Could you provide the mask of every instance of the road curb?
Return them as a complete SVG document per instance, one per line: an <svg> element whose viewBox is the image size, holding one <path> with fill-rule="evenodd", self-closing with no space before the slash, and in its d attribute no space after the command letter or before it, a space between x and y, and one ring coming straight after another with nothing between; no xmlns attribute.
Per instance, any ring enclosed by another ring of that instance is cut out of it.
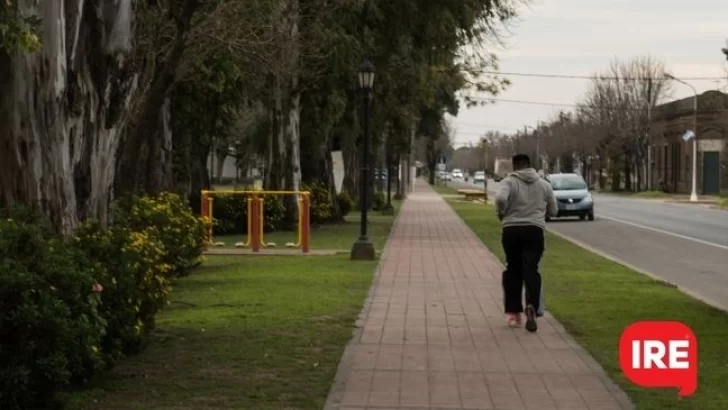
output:
<svg viewBox="0 0 728 410"><path fill-rule="evenodd" d="M636 272L644 275L654 280L674 288L687 295L712 307L722 311L728 313L728 307L720 305L720 304L697 293L673 283L665 280L657 275L628 263L618 258L608 254L582 242L560 233L547 228L548 232L577 246L613 262L621 265Z"/></svg>

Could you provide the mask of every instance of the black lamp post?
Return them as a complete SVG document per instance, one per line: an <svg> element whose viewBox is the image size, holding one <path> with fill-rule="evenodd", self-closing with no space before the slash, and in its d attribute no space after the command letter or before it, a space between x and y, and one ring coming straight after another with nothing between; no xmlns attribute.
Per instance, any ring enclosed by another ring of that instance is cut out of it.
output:
<svg viewBox="0 0 728 410"><path fill-rule="evenodd" d="M367 219L368 205L367 201L369 184L368 180L370 168L369 140L370 140L369 130L370 126L370 109L375 71L374 65L367 59L361 64L359 74L359 84L364 96L363 112L364 126L362 142L362 152L360 174L360 187L359 191L361 210L361 215L360 236L351 249L351 260L374 260L376 255L373 245L369 239L367 233Z"/></svg>

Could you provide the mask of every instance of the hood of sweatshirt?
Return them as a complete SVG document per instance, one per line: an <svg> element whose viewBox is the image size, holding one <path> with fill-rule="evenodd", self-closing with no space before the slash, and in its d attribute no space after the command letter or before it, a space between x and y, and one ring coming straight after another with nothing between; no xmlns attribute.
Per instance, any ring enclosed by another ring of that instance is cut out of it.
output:
<svg viewBox="0 0 728 410"><path fill-rule="evenodd" d="M528 184L534 183L540 180L541 178L537 171L533 168L527 168L521 170L515 171L511 173L512 176L521 180Z"/></svg>

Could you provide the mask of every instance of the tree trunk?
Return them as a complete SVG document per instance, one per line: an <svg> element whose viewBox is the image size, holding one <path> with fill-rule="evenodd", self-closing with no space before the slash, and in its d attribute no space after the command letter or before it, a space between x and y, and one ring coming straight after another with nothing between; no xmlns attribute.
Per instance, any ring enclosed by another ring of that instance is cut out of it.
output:
<svg viewBox="0 0 728 410"><path fill-rule="evenodd" d="M343 185L345 190L351 193L355 197L359 196L359 188L361 156L361 152L357 150L356 144L342 144L342 156L345 169L345 173Z"/></svg>
<svg viewBox="0 0 728 410"><path fill-rule="evenodd" d="M286 189L286 175L284 171L287 161L287 142L285 136L285 125L283 113L283 94L282 85L280 82L280 78L277 78L274 93L276 117L276 134L278 157L273 166L278 168L276 185L278 190L282 190Z"/></svg>
<svg viewBox="0 0 728 410"><path fill-rule="evenodd" d="M631 161L628 155L625 159L624 157L623 167L625 186L625 191L630 192L632 191L632 178Z"/></svg>
<svg viewBox="0 0 728 410"><path fill-rule="evenodd" d="M192 183L196 160L191 153L198 152L196 139L194 140L195 144L193 148L193 140L189 133L177 132L179 133L172 133L172 146L177 148L172 151L174 157L173 166L174 189L185 197L190 198L193 191L193 183ZM172 111L169 116L176 116L176 112Z"/></svg>
<svg viewBox="0 0 728 410"><path fill-rule="evenodd" d="M162 61L152 62L156 66L144 100L140 106L139 116L129 129L123 144L121 157L118 164L120 179L116 181L115 190L117 195L131 194L143 188L148 193L154 194L169 188L172 184L171 177L165 170L170 168L171 156L160 152L168 141L160 143L154 139L165 137L164 132L158 132L160 125L159 117L173 84L187 45L187 34L190 30L192 17L199 6L199 0L184 0L178 15L173 15L176 25L176 30L169 50ZM147 157L146 166L140 166L140 159L145 147ZM155 174L154 178L148 177Z"/></svg>
<svg viewBox="0 0 728 410"><path fill-rule="evenodd" d="M8 206L29 205L41 210L50 217L54 227L61 233L71 234L80 220L92 217L106 224L115 174L114 163L121 136L128 122L130 107L138 92L138 73L127 65L132 42L132 1L128 0L103 3L87 0L73 2L20 0L19 7L25 15L39 18L43 45L42 51L32 54L0 52L0 79L3 91L0 96L0 203Z"/></svg>
<svg viewBox="0 0 728 410"><path fill-rule="evenodd" d="M172 188L174 179L172 171L172 153L173 137L170 119L171 101L167 97L160 108L160 113L159 117L160 123L158 130L148 142L147 159L146 169L149 171L144 181L145 191L155 193L164 190L168 190Z"/></svg>
<svg viewBox="0 0 728 410"><path fill-rule="evenodd" d="M408 184L407 182L407 195L412 191L416 182L416 175L413 176L411 173L411 168L415 166L416 160L416 156L415 152L416 148L416 128L417 121L413 120L411 125L410 136L409 153L408 162L408 168L406 172Z"/></svg>
<svg viewBox="0 0 728 410"><path fill-rule="evenodd" d="M295 191L299 191L301 187L301 172L300 149L300 116L301 112L300 101L300 94L296 92L291 98L289 112L287 129L288 137L287 139L290 144L290 172L291 190ZM297 196L290 196L292 212L292 216L296 221L298 218L298 205ZM297 85L297 78L292 82Z"/></svg>
<svg viewBox="0 0 728 410"><path fill-rule="evenodd" d="M289 135L287 139L290 143L291 155L290 159L292 190L296 191L300 190L301 180L300 137L301 97L299 71L301 66L300 57L300 35L299 31L300 9L299 0L290 0L291 9L289 14L290 28L291 53L290 57L293 69L291 73L289 111L287 129ZM299 201L295 201L296 207Z"/></svg>

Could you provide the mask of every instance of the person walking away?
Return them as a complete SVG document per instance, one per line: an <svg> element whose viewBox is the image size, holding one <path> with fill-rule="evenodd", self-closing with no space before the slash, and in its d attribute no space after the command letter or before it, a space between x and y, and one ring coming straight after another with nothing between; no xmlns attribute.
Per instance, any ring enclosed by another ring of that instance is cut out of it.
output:
<svg viewBox="0 0 728 410"><path fill-rule="evenodd" d="M542 279L539 270L539 263L545 248L544 239L544 232L547 216L555 217L558 210L556 200L550 183L542 178L531 165L529 157L523 153L512 156L513 172L500 182L500 187L495 200L497 213L502 225L502 244L506 257L506 269L503 274L504 306L508 324L513 327L520 326L522 322L521 316L524 311L522 297L524 283L526 291L526 329L531 332L537 331L536 318L538 314L536 310L541 304Z"/></svg>

